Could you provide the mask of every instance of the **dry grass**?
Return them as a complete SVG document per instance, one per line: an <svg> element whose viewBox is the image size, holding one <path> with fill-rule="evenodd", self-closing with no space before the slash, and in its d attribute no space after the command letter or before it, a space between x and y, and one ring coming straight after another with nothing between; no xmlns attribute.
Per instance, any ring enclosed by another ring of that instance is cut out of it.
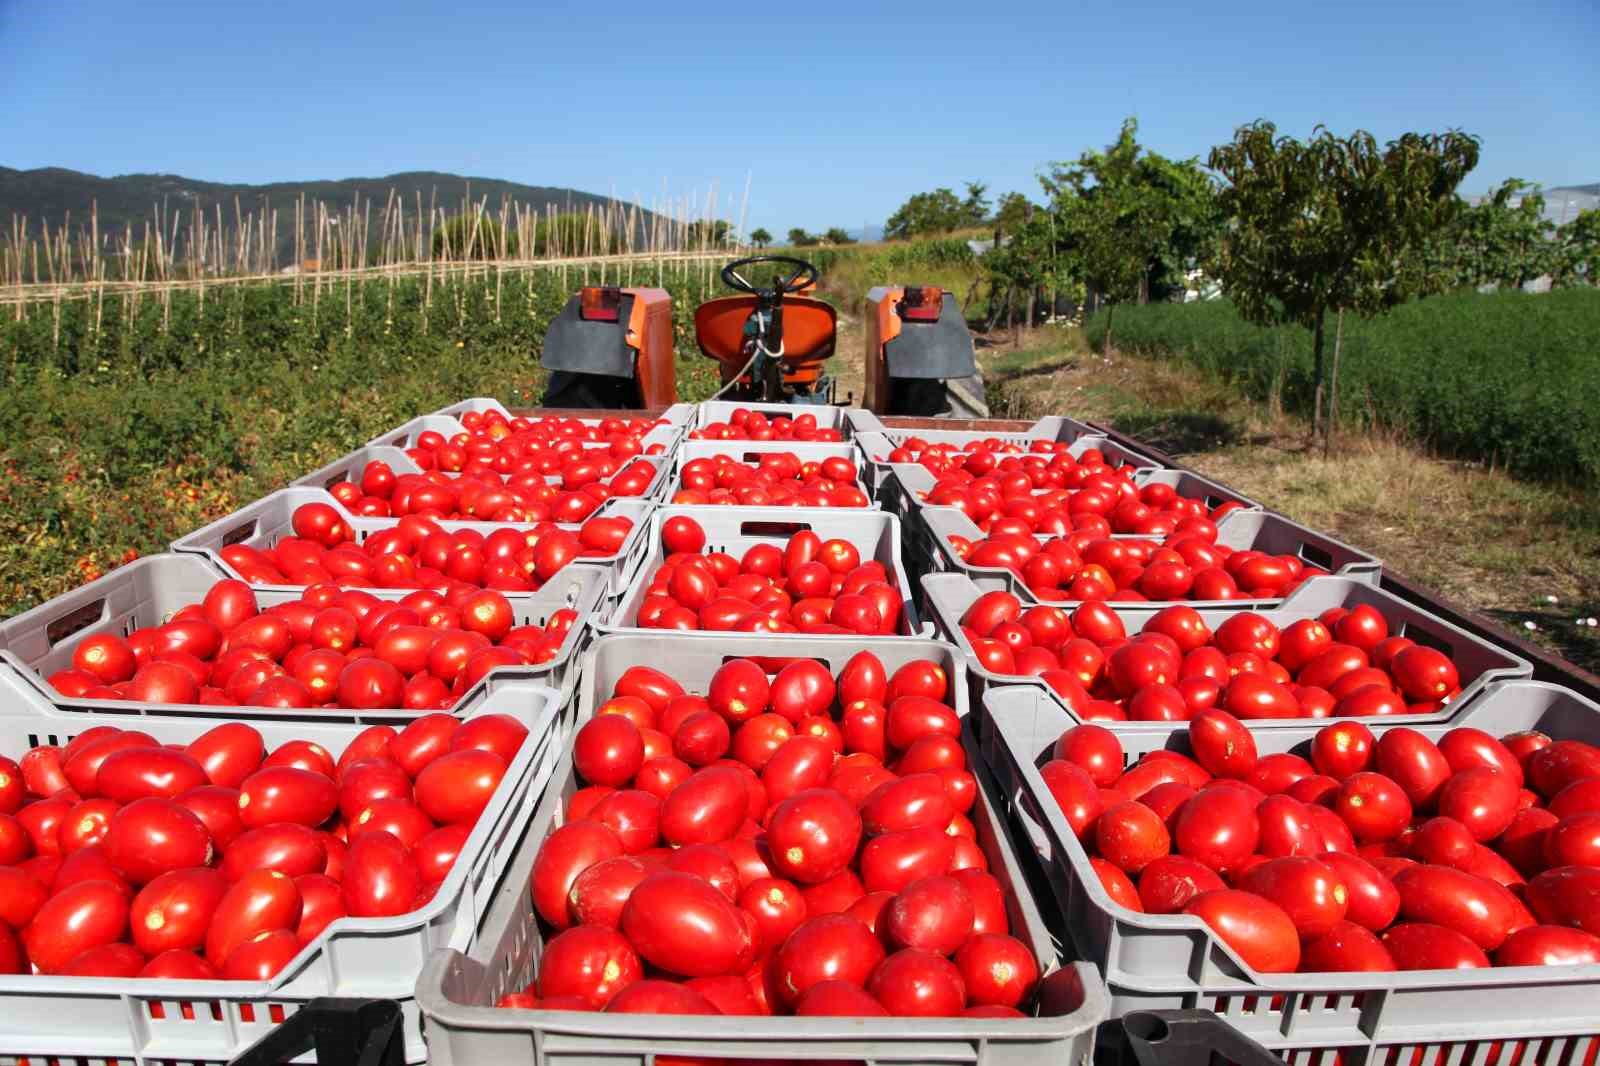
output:
<svg viewBox="0 0 1600 1066"><path fill-rule="evenodd" d="M1226 384L1178 364L1118 354L1108 358L1087 351L1079 333L1046 330L1024 338L1020 347L988 349L985 360L992 409L997 416L1029 418L1052 412L1105 422L1183 458L1192 467L1304 523L1374 553L1396 570L1494 617L1592 670L1600 668L1600 630L1576 624L1581 617L1600 616L1600 500L1593 495L1523 482L1474 465L1432 458L1399 438L1369 433L1342 438L1328 457L1307 448L1305 424L1247 400Z"/></svg>

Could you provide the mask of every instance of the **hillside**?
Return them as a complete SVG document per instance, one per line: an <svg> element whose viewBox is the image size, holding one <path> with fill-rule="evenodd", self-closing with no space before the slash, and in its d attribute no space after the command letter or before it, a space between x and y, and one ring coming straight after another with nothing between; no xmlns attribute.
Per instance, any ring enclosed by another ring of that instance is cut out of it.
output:
<svg viewBox="0 0 1600 1066"><path fill-rule="evenodd" d="M413 171L378 177L250 185L209 182L175 175L133 174L107 178L62 168L19 170L0 166L0 218L8 231L14 215L26 216L35 233L41 219L55 228L69 219L75 224L87 222L92 203L97 208L101 233L111 233L131 223L136 231L152 218L154 208L165 203L168 214L181 211L186 215L197 205L212 213L220 203L225 225L232 226L235 201L243 213L260 212L263 206L279 211L279 258L292 258L294 209L302 194L309 203L319 200L333 209L350 205L356 197L373 203L374 212L380 211L392 192L403 199L410 215L420 197L424 213L433 204L454 210L469 196L474 202L486 196L491 209L496 209L504 197L542 211L555 204L558 210L604 208L612 199L568 188L525 185L509 181L429 171Z"/></svg>

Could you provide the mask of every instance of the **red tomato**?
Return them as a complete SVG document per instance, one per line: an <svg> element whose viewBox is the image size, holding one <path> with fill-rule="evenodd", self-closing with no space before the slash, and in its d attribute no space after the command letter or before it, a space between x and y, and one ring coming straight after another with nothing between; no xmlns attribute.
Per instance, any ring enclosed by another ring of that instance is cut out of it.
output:
<svg viewBox="0 0 1600 1066"><path fill-rule="evenodd" d="M1347 778L1334 798L1333 809L1350 828L1356 840L1365 843L1381 843L1395 838L1411 821L1412 805L1405 791L1389 777L1379 773L1361 772Z"/></svg>
<svg viewBox="0 0 1600 1066"><path fill-rule="evenodd" d="M1172 843L1167 828L1153 811L1139 802L1125 802L1106 809L1095 823L1095 842L1099 854L1120 869L1130 874L1137 873L1152 861L1170 852Z"/></svg>
<svg viewBox="0 0 1600 1066"><path fill-rule="evenodd" d="M214 966L219 966L239 946L263 933L296 928L303 906L299 891L291 878L276 870L258 868L249 871L231 885L216 906L205 939L205 959Z"/></svg>
<svg viewBox="0 0 1600 1066"><path fill-rule="evenodd" d="M1204 788L1179 808L1172 830L1172 840L1175 851L1216 870L1231 868L1254 853L1260 836L1260 823L1255 811L1256 804L1249 794L1235 788Z"/></svg>
<svg viewBox="0 0 1600 1066"><path fill-rule="evenodd" d="M463 749L440 756L424 768L415 783L416 804L439 824L472 824L487 806L508 769L505 762L494 752L477 749Z"/></svg>
<svg viewBox="0 0 1600 1066"><path fill-rule="evenodd" d="M1517 781L1510 775L1489 767L1475 766L1454 773L1435 794L1440 815L1457 820L1480 842L1489 841L1503 833L1517 813L1519 788Z"/></svg>
<svg viewBox="0 0 1600 1066"><path fill-rule="evenodd" d="M573 741L573 762L578 772L588 783L616 787L626 784L635 776L643 762L643 741L638 729L627 717L619 714L602 714L592 718L579 729Z"/></svg>
<svg viewBox="0 0 1600 1066"><path fill-rule="evenodd" d="M863 922L842 914L829 914L808 919L795 930L772 957L771 971L778 998L790 1008L812 987L824 981L840 980L862 988L885 956L881 942Z"/></svg>
<svg viewBox="0 0 1600 1066"><path fill-rule="evenodd" d="M1267 861L1252 868L1235 882L1238 888L1265 897L1280 906L1289 916L1303 940L1311 940L1323 936L1346 917L1349 891L1330 867L1312 858L1285 857Z"/></svg>
<svg viewBox="0 0 1600 1066"><path fill-rule="evenodd" d="M1490 962L1482 950L1463 934L1439 925L1420 922L1396 924L1382 935L1382 942L1399 970L1461 969L1487 967Z"/></svg>
<svg viewBox="0 0 1600 1066"><path fill-rule="evenodd" d="M953 960L962 975L968 1004L1017 1008L1031 999L1039 977L1038 965L1031 951L1019 940L1008 935L989 933L975 935L965 942L956 953Z"/></svg>
<svg viewBox="0 0 1600 1066"><path fill-rule="evenodd" d="M539 847L530 876L530 889L534 906L542 918L556 928L563 929L572 924L573 918L569 903L569 893L579 875L596 863L621 856L623 848L617 834L601 823L592 821L575 821L555 829Z"/></svg>
<svg viewBox="0 0 1600 1066"><path fill-rule="evenodd" d="M944 874L949 868L954 849L953 838L941 828L924 828L880 835L869 840L862 850L859 860L861 882L867 892L889 891L897 892L919 878Z"/></svg>
<svg viewBox="0 0 1600 1066"><path fill-rule="evenodd" d="M954 964L939 954L916 949L902 949L882 961L869 978L865 989L894 1016L950 1016L960 1013L965 1001L965 989L961 973Z"/></svg>
<svg viewBox="0 0 1600 1066"><path fill-rule="evenodd" d="M60 889L40 906L32 921L22 930L21 939L29 959L45 974L61 973L71 961L85 951L118 942L126 931L129 907L127 895L120 886L108 881L82 881Z"/></svg>
<svg viewBox="0 0 1600 1066"><path fill-rule="evenodd" d="M945 875L920 879L909 884L896 895L883 913L880 935L884 935L892 945L902 948L917 948L943 955L951 954L971 937L975 914L972 900L961 883Z"/></svg>
<svg viewBox="0 0 1600 1066"><path fill-rule="evenodd" d="M171 949L196 950L204 945L208 928L217 907L230 886L221 874L209 868L191 868L166 872L145 886L132 901L130 912L131 939L146 956L154 956Z"/></svg>
<svg viewBox="0 0 1600 1066"><path fill-rule="evenodd" d="M1551 925L1534 925L1512 932L1495 952L1493 958L1495 966L1507 966L1593 965L1600 962L1600 938L1583 930Z"/></svg>
<svg viewBox="0 0 1600 1066"><path fill-rule="evenodd" d="M404 844L390 833L379 831L360 833L349 845L341 887L343 902L348 914L359 917L392 916L407 913L414 908L422 884L416 865Z"/></svg>
<svg viewBox="0 0 1600 1066"><path fill-rule="evenodd" d="M766 826L771 866L779 875L804 884L814 884L832 877L845 870L854 857L862 835L863 818L842 794L833 789L817 788L796 792L778 804L768 816Z"/></svg>
<svg viewBox="0 0 1600 1066"><path fill-rule="evenodd" d="M1360 925L1347 921L1338 921L1321 936L1306 942L1303 947L1300 968L1301 972L1390 972L1397 968L1388 950L1374 933Z"/></svg>
<svg viewBox="0 0 1600 1066"><path fill-rule="evenodd" d="M1213 709L1199 712L1188 720L1188 737L1196 759L1209 772L1218 777L1243 778L1254 768L1257 758L1257 750L1253 737L1238 719L1225 711Z"/></svg>
<svg viewBox="0 0 1600 1066"><path fill-rule="evenodd" d="M538 965L537 992L541 998L560 996L579 996L595 1010L603 1010L616 994L643 978L643 967L633 947L616 930L590 926L579 926L561 932L546 943Z"/></svg>
<svg viewBox="0 0 1600 1066"><path fill-rule="evenodd" d="M1439 791L1451 774L1451 766L1434 743L1415 729L1400 727L1387 730L1379 739L1375 747L1377 769L1401 787L1414 807L1421 808L1431 807Z"/></svg>
<svg viewBox="0 0 1600 1066"><path fill-rule="evenodd" d="M132 883L145 884L168 870L208 865L213 855L211 838L203 822L186 808L166 799L147 798L137 800L118 810L111 819L104 842L106 856Z"/></svg>
<svg viewBox="0 0 1600 1066"><path fill-rule="evenodd" d="M696 772L671 792L663 802L660 814L660 830L662 838L672 845L699 843L719 843L732 837L746 817L750 804L750 791L741 772L729 766L717 765Z"/></svg>
<svg viewBox="0 0 1600 1066"><path fill-rule="evenodd" d="M1238 955L1246 965L1259 972L1272 973L1294 972L1300 961L1300 940L1291 917L1278 905L1256 894L1235 889L1225 889L1201 894L1185 906L1184 913L1201 917L1219 938Z"/></svg>
<svg viewBox="0 0 1600 1066"><path fill-rule="evenodd" d="M330 778L319 773L285 766L275 766L258 771L241 784L238 804L241 821L246 828L257 828L277 822L290 822L311 827L321 825L339 806L339 789Z"/></svg>
<svg viewBox="0 0 1600 1066"><path fill-rule="evenodd" d="M638 859L627 855L599 861L578 874L568 894L569 911L579 924L615 929L619 926L622 910L633 890L649 873L649 868Z"/></svg>
<svg viewBox="0 0 1600 1066"><path fill-rule="evenodd" d="M1503 887L1488 879L1447 867L1431 865L1415 865L1400 872L1393 880L1401 898L1401 917L1407 920L1445 926L1466 936L1485 951L1492 951L1504 941L1516 920L1513 898Z"/></svg>
<svg viewBox="0 0 1600 1066"><path fill-rule="evenodd" d="M753 927L721 892L701 879L682 873L666 871L651 874L635 887L622 911L620 929L643 959L670 973L688 977L721 975L736 972L748 963L754 950L751 934Z"/></svg>

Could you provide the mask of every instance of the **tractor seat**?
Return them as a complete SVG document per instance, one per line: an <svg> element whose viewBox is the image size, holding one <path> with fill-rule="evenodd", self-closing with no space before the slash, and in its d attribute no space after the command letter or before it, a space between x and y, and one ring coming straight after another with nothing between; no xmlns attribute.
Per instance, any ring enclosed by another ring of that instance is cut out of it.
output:
<svg viewBox="0 0 1600 1066"><path fill-rule="evenodd" d="M783 303L784 364L792 369L801 365L816 366L834 354L837 313L828 302L808 297L788 296ZM703 354L720 362L741 365L745 323L758 304L754 294L715 298L702 304L695 311L696 340Z"/></svg>

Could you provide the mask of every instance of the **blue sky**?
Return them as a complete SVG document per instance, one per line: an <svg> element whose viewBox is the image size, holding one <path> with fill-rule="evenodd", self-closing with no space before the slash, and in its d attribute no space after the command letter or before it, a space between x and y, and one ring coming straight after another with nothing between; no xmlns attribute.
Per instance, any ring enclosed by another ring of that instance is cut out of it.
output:
<svg viewBox="0 0 1600 1066"><path fill-rule="evenodd" d="M973 179L1036 196L1039 167L1111 140L1123 116L1137 116L1142 143L1171 156L1203 155L1240 124L1264 116L1298 137L1320 122L1342 133L1361 126L1385 140L1407 130L1465 129L1484 138L1481 163L1462 190L1474 194L1511 175L1554 185L1600 181L1600 9L1596 0L1463 0L1160 2L1087 5L1047 0L1011 5L798 3L792 16L769 15L777 5L604 4L339 0L218 3L214 0L0 0L0 164L23 168L56 164L95 173L166 172L219 181L301 180L436 169L658 200L721 191L722 215L736 218L748 174L750 228L879 224L909 193Z"/></svg>

